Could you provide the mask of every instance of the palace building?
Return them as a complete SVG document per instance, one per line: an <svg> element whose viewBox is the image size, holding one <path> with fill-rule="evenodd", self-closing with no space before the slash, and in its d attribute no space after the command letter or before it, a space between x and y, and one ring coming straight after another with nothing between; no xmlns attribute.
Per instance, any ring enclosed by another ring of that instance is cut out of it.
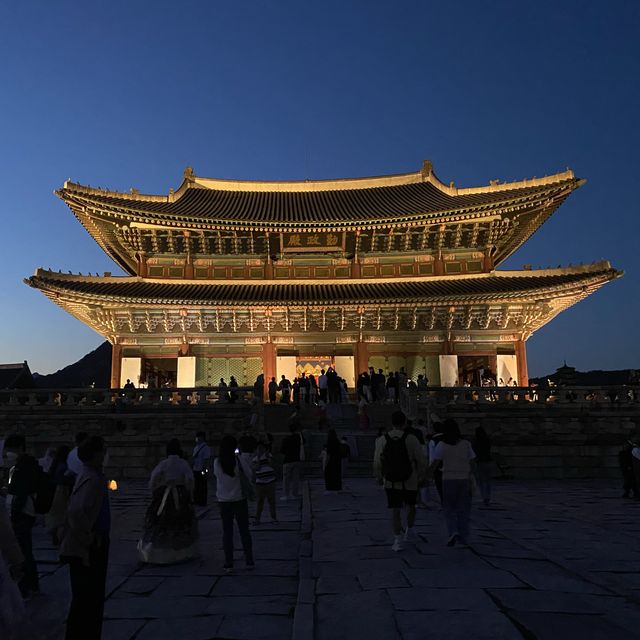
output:
<svg viewBox="0 0 640 640"><path fill-rule="evenodd" d="M292 377L333 363L351 387L368 366L395 371L402 367L413 380L422 372L432 385L455 386L464 382L481 367L492 371L497 379L528 385L525 341L539 328L607 282L623 275L606 262L567 268L513 271L496 268L536 231L575 189L585 183L568 170L545 178L470 188L442 184L427 160L417 173L353 179L292 182L255 182L199 178L187 167L181 187L165 196L112 192L68 182L57 192L95 241L128 275L73 275L39 269L26 281L113 344L111 387L121 387L127 378L144 385L150 378L180 387L214 386L233 375L241 386L252 385L258 375Z"/></svg>

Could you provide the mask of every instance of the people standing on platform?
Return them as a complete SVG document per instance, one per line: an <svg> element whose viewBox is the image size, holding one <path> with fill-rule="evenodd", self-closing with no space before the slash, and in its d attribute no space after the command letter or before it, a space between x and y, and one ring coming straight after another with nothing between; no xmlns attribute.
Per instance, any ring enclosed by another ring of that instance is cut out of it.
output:
<svg viewBox="0 0 640 640"><path fill-rule="evenodd" d="M306 376L305 372L303 372L300 377L298 383L299 381L299 402L302 404L307 404L309 397L309 382Z"/></svg>
<svg viewBox="0 0 640 640"><path fill-rule="evenodd" d="M423 374L419 374L417 380L416 384L417 388L418 399L426 399L428 388L428 380Z"/></svg>
<svg viewBox="0 0 640 640"><path fill-rule="evenodd" d="M61 561L69 563L72 598L67 621L66 640L100 640L103 618L111 520L107 481L102 471L106 449L104 440L98 436L90 436L78 447L78 456L83 465L82 470L78 476L68 503L64 533L60 548Z"/></svg>
<svg viewBox="0 0 640 640"><path fill-rule="evenodd" d="M325 485L325 494L330 494L342 490L342 446L335 429L330 429L327 434L327 439L326 444L323 450L322 463Z"/></svg>
<svg viewBox="0 0 640 640"><path fill-rule="evenodd" d="M316 378L313 374L308 375L309 385L309 400L312 405L316 405L318 398L318 390Z"/></svg>
<svg viewBox="0 0 640 640"><path fill-rule="evenodd" d="M253 386L253 396L254 402L260 404L264 402L264 394L265 390L264 385L265 382L264 377L264 373L262 373L257 376Z"/></svg>
<svg viewBox="0 0 640 640"><path fill-rule="evenodd" d="M374 475L379 482L383 483L387 497L388 507L392 512L392 528L394 536L392 551L400 551L403 547L403 542L415 538L414 528L416 515L416 504L419 484L426 472L426 461L418 440L413 434L405 431L406 417L401 411L395 411L392 415L392 427L388 432L377 439L374 457ZM402 511L406 507L407 512L403 536Z"/></svg>
<svg viewBox="0 0 640 640"><path fill-rule="evenodd" d="M369 402L375 402L377 397L376 395L377 377L374 367L370 366L368 372L370 397Z"/></svg>
<svg viewBox="0 0 640 640"><path fill-rule="evenodd" d="M387 399L392 403L397 403L398 382L396 376L391 371L388 375L386 382L386 387Z"/></svg>
<svg viewBox="0 0 640 640"><path fill-rule="evenodd" d="M325 369L321 369L321 373L318 379L318 383L319 399L323 404L327 404L328 400L328 382L326 373Z"/></svg>
<svg viewBox="0 0 640 640"><path fill-rule="evenodd" d="M268 385L268 392L269 400L270 404L276 404L277 399L278 384L274 376L272 377Z"/></svg>
<svg viewBox="0 0 640 640"><path fill-rule="evenodd" d="M254 472L256 496L256 502L255 525L260 525L264 503L268 502L272 523L278 524L276 509L276 502L275 498L276 488L276 473L272 461L271 444L267 435L263 433L260 435L255 455L252 461Z"/></svg>
<svg viewBox="0 0 640 640"><path fill-rule="evenodd" d="M385 377L382 369L378 369L378 372L375 376L376 397L376 401L380 403L384 403L387 397L386 390L385 381Z"/></svg>
<svg viewBox="0 0 640 640"><path fill-rule="evenodd" d="M281 403L290 404L291 382L286 378L284 374L282 374L280 382L278 388L281 392Z"/></svg>
<svg viewBox="0 0 640 640"><path fill-rule="evenodd" d="M251 482L252 474L252 469L246 466L242 459L236 455L237 441L232 435L224 435L221 441L219 455L215 460L213 468L217 483L216 495L220 509L223 531L224 569L226 573L232 573L234 565L234 544L233 540L234 520L237 524L243 548L245 561L247 569L254 569L254 561L251 535L249 529L249 517L247 496L242 487Z"/></svg>
<svg viewBox="0 0 640 640"><path fill-rule="evenodd" d="M328 402L331 404L336 404L340 403L341 398L340 381L337 373L334 367L329 367L326 374L327 380Z"/></svg>
<svg viewBox="0 0 640 640"><path fill-rule="evenodd" d="M218 387L218 401L225 401L227 402L231 399L227 390L228 386L224 379L225 378L221 378Z"/></svg>
<svg viewBox="0 0 640 640"><path fill-rule="evenodd" d="M193 504L200 506L206 506L208 494L208 475L210 470L211 456L211 450L206 441L206 435L204 431L198 431L196 435L194 448L192 454L192 465L194 481L193 498Z"/></svg>
<svg viewBox="0 0 640 640"><path fill-rule="evenodd" d="M293 404L297 406L299 405L300 395L300 385L298 377L294 378L292 386L292 390Z"/></svg>
<svg viewBox="0 0 640 640"><path fill-rule="evenodd" d="M283 465L283 495L280 499L283 501L294 499L299 496L299 488L302 472L302 465L305 458L304 438L300 431L300 427L299 422L295 421L290 424L290 434L283 439L280 451L284 456Z"/></svg>
<svg viewBox="0 0 640 640"><path fill-rule="evenodd" d="M230 390L229 397L229 401L234 404L238 398L238 394L237 389L239 385L237 381L233 375L230 378L229 386Z"/></svg>
<svg viewBox="0 0 640 640"><path fill-rule="evenodd" d="M36 519L35 499L43 476L43 472L35 458L26 453L26 441L24 436L17 434L8 436L4 444L4 453L9 471L7 490L7 504L14 533L24 557L23 572L19 585L23 597L28 598L31 594L39 592L39 583L37 567L33 554L32 532Z"/></svg>
<svg viewBox="0 0 640 640"><path fill-rule="evenodd" d="M187 461L183 459L180 443L177 439L171 439L166 447L166 458L155 467L151 474L149 485L152 496L151 502L146 512L143 533L138 545L141 561L152 564L169 564L193 558L199 554L198 545L198 528L192 501L194 485L194 475Z"/></svg>
<svg viewBox="0 0 640 640"><path fill-rule="evenodd" d="M443 479L442 483L443 499L443 509L449 538L446 546L455 546L458 542L464 545L468 544L471 506L471 496L470 475L472 471L471 463L476 457L470 442L462 438L457 422L452 419L448 419L444 422L442 440L435 447L431 469L442 466Z"/></svg>
<svg viewBox="0 0 640 640"><path fill-rule="evenodd" d="M490 438L482 426L478 426L475 431L475 439L473 445L473 449L476 455L476 476L481 496L485 506L489 506L491 501L493 466L491 451L492 444Z"/></svg>

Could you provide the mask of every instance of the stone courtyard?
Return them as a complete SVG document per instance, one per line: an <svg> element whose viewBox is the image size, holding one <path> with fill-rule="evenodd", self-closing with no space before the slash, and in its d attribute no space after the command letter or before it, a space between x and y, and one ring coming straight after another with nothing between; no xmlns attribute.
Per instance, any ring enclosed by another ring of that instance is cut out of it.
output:
<svg viewBox="0 0 640 640"><path fill-rule="evenodd" d="M377 638L407 640L438 638L553 640L576 636L585 640L637 638L640 625L640 503L620 499L620 489L615 481L502 481L495 485L495 502L489 509L474 504L471 548L447 548L442 516L435 502L418 512L417 539L399 553L392 552L389 520L381 488L369 479L348 478L342 495L324 495L322 482L314 478L304 485L303 497L298 502L278 502L279 525L263 524L252 529L257 566L254 572L247 571L239 554L234 575L226 576L222 569L221 526L215 502L199 512L202 552L201 560L165 567L139 564L135 548L147 500L145 484L139 481L122 482L112 499L114 521L103 638L107 640L158 640L185 638L192 640L257 640L261 639L328 640ZM41 526L35 530L35 548L41 574L41 594L28 602L29 639L53 640L62 638L69 594L67 569L56 564L56 555Z"/></svg>

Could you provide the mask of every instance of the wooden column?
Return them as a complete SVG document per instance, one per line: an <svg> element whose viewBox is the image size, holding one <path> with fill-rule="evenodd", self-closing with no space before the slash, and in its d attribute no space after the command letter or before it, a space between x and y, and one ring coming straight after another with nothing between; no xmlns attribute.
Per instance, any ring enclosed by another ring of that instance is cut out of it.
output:
<svg viewBox="0 0 640 640"><path fill-rule="evenodd" d="M525 340L517 340L514 344L517 363L518 379L517 381L519 386L528 386L529 382L528 377L528 367L527 362Z"/></svg>
<svg viewBox="0 0 640 640"><path fill-rule="evenodd" d="M357 258L352 259L351 270L351 277L357 279L361 278L361 268L360 263Z"/></svg>
<svg viewBox="0 0 640 640"><path fill-rule="evenodd" d="M493 258L491 254L491 249L487 248L484 255L483 262L483 272L491 272L494 268L494 262Z"/></svg>
<svg viewBox="0 0 640 640"><path fill-rule="evenodd" d="M273 279L274 277L274 270L272 261L268 258L265 267L265 279Z"/></svg>
<svg viewBox="0 0 640 640"><path fill-rule="evenodd" d="M434 263L434 275L439 276L444 275L444 261L441 252L438 252L435 258Z"/></svg>
<svg viewBox="0 0 640 640"><path fill-rule="evenodd" d="M267 342L262 344L262 357L265 386L265 399L267 394L268 385L271 380L271 378L276 376L276 350L275 345L271 342Z"/></svg>
<svg viewBox="0 0 640 640"><path fill-rule="evenodd" d="M356 382L360 373L368 371L368 363L369 359L368 344L364 342L358 341L355 345L355 356L354 360L355 364L355 376Z"/></svg>
<svg viewBox="0 0 640 640"><path fill-rule="evenodd" d="M137 253L137 275L141 277L147 277L148 270L147 269L146 257L141 253Z"/></svg>
<svg viewBox="0 0 640 640"><path fill-rule="evenodd" d="M122 349L121 345L113 344L112 347L111 374L111 379L110 384L111 388L120 388L121 360Z"/></svg>

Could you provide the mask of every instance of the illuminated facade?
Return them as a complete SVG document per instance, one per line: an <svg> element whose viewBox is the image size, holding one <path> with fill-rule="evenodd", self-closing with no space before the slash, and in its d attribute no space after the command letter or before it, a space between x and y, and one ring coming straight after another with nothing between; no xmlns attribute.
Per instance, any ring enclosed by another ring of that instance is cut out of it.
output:
<svg viewBox="0 0 640 640"><path fill-rule="evenodd" d="M540 179L470 188L441 184L427 161L420 172L371 178L296 182L248 182L198 178L189 167L179 188L164 196L106 191L68 182L57 192L98 244L129 275L73 276L39 269L26 281L113 344L112 387L119 387L127 378L144 383L151 377L183 387L212 386L233 375L240 385L251 385L262 371L268 379L333 362L352 387L357 374L371 366L393 371L404 367L409 376L426 375L431 384L447 386L463 383L479 366L492 370L497 378L528 384L525 340L557 314L622 274L605 261L585 266L542 270L502 271L495 269L524 242L583 181L569 171Z"/></svg>

